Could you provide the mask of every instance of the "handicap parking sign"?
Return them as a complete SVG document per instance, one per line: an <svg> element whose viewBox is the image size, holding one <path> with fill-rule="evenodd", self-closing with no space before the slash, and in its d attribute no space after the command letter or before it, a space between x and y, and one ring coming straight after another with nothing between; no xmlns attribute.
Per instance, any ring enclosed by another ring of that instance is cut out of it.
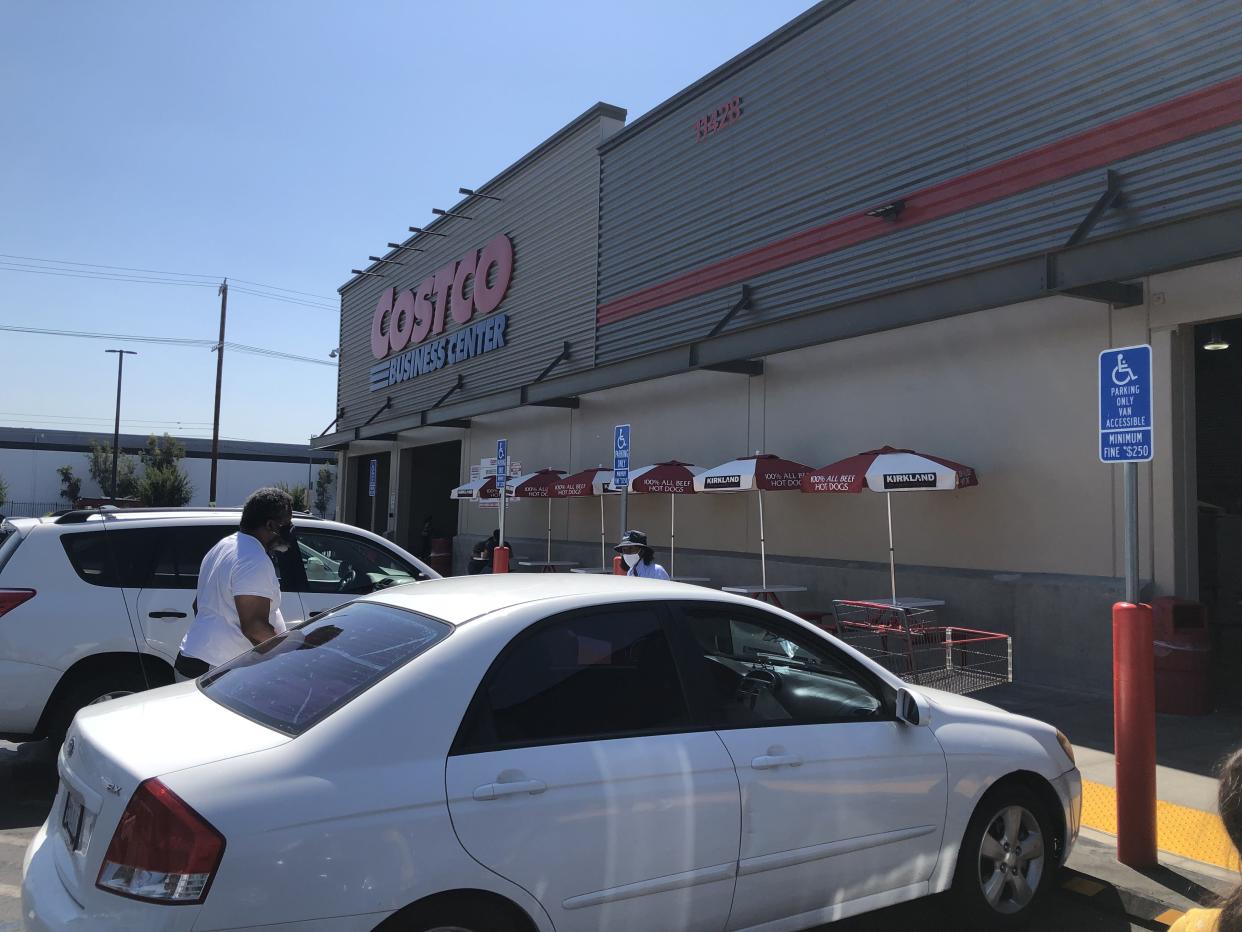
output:
<svg viewBox="0 0 1242 932"><path fill-rule="evenodd" d="M1099 356L1099 459L1107 463L1147 462L1152 460L1154 442L1153 414L1152 355L1150 344L1104 350Z"/></svg>
<svg viewBox="0 0 1242 932"><path fill-rule="evenodd" d="M630 435L631 427L628 423L624 425L617 425L614 429L614 451L612 487L616 489L624 489L629 483L630 448Z"/></svg>

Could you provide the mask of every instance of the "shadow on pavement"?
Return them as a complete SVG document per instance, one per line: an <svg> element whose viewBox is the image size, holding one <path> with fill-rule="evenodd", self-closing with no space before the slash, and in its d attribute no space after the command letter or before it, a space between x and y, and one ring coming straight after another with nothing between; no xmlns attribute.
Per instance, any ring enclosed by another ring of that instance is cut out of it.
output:
<svg viewBox="0 0 1242 932"><path fill-rule="evenodd" d="M43 822L51 806L57 787L56 756L46 742L33 742L19 745L0 744L0 784L6 791L0 795L0 829L36 828Z"/></svg>
<svg viewBox="0 0 1242 932"><path fill-rule="evenodd" d="M978 698L1014 713L1040 719L1062 730L1075 745L1113 753L1112 695L1099 695L1025 684L1006 684L979 694ZM1157 763L1162 766L1215 778L1221 761L1242 743L1242 711L1220 711L1204 716L1157 715Z"/></svg>

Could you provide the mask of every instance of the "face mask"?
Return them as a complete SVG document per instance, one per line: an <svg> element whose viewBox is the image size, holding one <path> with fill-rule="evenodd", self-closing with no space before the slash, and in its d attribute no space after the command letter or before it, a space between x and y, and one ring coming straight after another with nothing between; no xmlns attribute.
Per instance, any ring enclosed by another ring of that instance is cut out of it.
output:
<svg viewBox="0 0 1242 932"><path fill-rule="evenodd" d="M627 566L632 568L639 562L640 556L639 554L631 553L622 554L623 559Z"/></svg>
<svg viewBox="0 0 1242 932"><path fill-rule="evenodd" d="M278 553L286 553L295 542L292 523L288 526L278 529L278 535L271 545L271 551Z"/></svg>

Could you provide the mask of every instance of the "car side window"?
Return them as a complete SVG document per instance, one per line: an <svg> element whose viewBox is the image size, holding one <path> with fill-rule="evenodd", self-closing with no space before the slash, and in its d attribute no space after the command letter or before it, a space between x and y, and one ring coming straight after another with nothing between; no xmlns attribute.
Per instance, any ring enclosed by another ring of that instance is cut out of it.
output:
<svg viewBox="0 0 1242 932"><path fill-rule="evenodd" d="M70 562L78 576L84 581L93 585L108 587L118 586L113 555L109 550L104 531L88 531L63 534L61 538L62 545Z"/></svg>
<svg viewBox="0 0 1242 932"><path fill-rule="evenodd" d="M454 754L511 747L550 744L686 730L690 718L668 639L656 610L648 607L580 611L553 618L522 633L502 653L482 681L454 747Z"/></svg>
<svg viewBox="0 0 1242 932"><path fill-rule="evenodd" d="M841 651L780 618L724 604L681 606L682 624L676 626L682 636L688 687L697 712L710 727L721 728L859 721L890 717L881 682Z"/></svg>
<svg viewBox="0 0 1242 932"><path fill-rule="evenodd" d="M196 589L200 567L204 557L211 548L222 539L237 530L236 526L213 524L160 528L147 532L153 534L149 544L154 548L150 575L142 587L160 589Z"/></svg>
<svg viewBox="0 0 1242 932"><path fill-rule="evenodd" d="M425 578L415 567L398 558L395 554L366 540L337 532L310 530L299 527L296 533L298 555L305 572L305 591L321 593L360 594Z"/></svg>

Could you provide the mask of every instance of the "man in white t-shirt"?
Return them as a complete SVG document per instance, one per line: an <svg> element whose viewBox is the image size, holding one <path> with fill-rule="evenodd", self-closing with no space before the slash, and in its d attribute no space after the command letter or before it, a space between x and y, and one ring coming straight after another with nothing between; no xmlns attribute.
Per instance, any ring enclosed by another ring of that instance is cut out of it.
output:
<svg viewBox="0 0 1242 932"><path fill-rule="evenodd" d="M280 611L281 587L269 554L286 551L292 544L292 497L278 488L263 488L253 492L244 505L239 531L220 540L206 555L201 564L194 607L195 617L182 641L174 669L178 681L192 679L286 630L286 625Z"/></svg>

